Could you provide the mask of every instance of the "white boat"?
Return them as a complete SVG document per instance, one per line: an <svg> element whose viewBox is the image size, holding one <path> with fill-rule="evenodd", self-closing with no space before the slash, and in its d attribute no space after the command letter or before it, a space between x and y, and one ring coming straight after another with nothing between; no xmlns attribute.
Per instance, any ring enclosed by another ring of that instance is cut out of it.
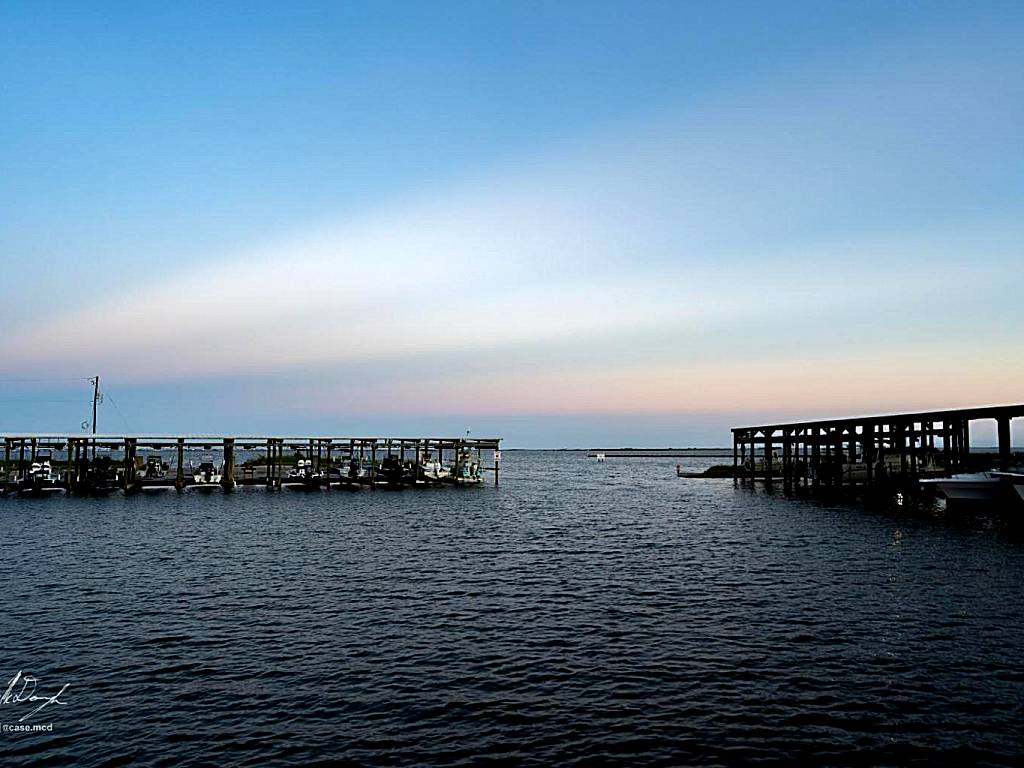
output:
<svg viewBox="0 0 1024 768"><path fill-rule="evenodd" d="M950 501L966 501L973 502L994 500L997 496L1002 482L996 473L990 472L956 474L946 478L939 478L920 480L922 487L934 489Z"/></svg>
<svg viewBox="0 0 1024 768"><path fill-rule="evenodd" d="M198 469L194 471L192 486L196 489L202 491L211 491L220 487L222 478L220 471L215 465L212 458L202 460Z"/></svg>
<svg viewBox="0 0 1024 768"><path fill-rule="evenodd" d="M428 456L421 462L419 470L419 476L422 481L429 482L440 482L446 480L450 474L449 468L444 467L439 460Z"/></svg>
<svg viewBox="0 0 1024 768"><path fill-rule="evenodd" d="M297 460L296 467L288 471L285 477L282 481L282 487L300 490L317 490L321 487L322 473L315 471L312 460L301 458Z"/></svg>
<svg viewBox="0 0 1024 768"><path fill-rule="evenodd" d="M64 489L59 485L60 477L52 468L49 458L42 458L31 463L29 470L20 480L17 487L17 493L21 496L43 496L55 493L63 493Z"/></svg>

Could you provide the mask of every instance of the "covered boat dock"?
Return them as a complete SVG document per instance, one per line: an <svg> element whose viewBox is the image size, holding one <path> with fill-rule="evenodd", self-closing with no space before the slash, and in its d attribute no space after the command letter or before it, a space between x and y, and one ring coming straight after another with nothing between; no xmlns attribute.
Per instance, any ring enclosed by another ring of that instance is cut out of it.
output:
<svg viewBox="0 0 1024 768"><path fill-rule="evenodd" d="M898 480L915 481L921 477L946 475L971 470L970 423L981 420L995 420L997 427L997 463L1000 469L1006 470L1012 462L1011 419L1024 417L1024 404L1017 404L749 426L733 428L733 466L736 477L770 482L777 479L788 485L810 487L869 487Z"/></svg>

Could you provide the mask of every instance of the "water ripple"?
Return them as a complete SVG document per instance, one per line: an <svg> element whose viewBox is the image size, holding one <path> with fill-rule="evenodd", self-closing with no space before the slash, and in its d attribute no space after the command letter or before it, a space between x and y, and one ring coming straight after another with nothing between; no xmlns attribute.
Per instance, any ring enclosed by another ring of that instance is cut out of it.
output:
<svg viewBox="0 0 1024 768"><path fill-rule="evenodd" d="M70 683L65 704L45 711L52 733L0 733L5 765L355 765L380 766L777 764L898 765L910 763L1015 764L1024 750L1024 597L1024 536L1001 521L953 519L935 511L875 510L791 500L724 481L685 481L674 477L674 461L589 461L579 454L507 452L503 487L392 494L269 494L248 490L230 495L0 501L0 541L4 542L0 620L5 680L19 670L36 675L44 687ZM16 722L22 711L0 704L0 723Z"/></svg>

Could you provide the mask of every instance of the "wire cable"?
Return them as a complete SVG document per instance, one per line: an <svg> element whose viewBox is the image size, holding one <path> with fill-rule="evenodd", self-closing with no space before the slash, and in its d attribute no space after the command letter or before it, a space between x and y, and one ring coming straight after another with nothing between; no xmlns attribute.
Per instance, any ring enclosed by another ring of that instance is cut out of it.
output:
<svg viewBox="0 0 1024 768"><path fill-rule="evenodd" d="M104 389L103 394L108 398L124 424L126 430L130 433L133 431L125 417L118 406L108 389Z"/></svg>

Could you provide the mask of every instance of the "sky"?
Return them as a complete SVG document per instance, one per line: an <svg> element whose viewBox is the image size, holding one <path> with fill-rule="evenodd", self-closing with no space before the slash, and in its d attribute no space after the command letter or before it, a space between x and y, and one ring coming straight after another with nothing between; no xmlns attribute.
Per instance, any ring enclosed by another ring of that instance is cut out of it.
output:
<svg viewBox="0 0 1024 768"><path fill-rule="evenodd" d="M77 431L89 415L90 375L102 376L101 431L140 433L498 435L510 447L725 445L732 425L1024 401L1024 93L1024 5L1017 3L872 2L684 3L677 2L67 3L7 1L0 7L0 267L6 321L0 340L0 431Z"/></svg>

